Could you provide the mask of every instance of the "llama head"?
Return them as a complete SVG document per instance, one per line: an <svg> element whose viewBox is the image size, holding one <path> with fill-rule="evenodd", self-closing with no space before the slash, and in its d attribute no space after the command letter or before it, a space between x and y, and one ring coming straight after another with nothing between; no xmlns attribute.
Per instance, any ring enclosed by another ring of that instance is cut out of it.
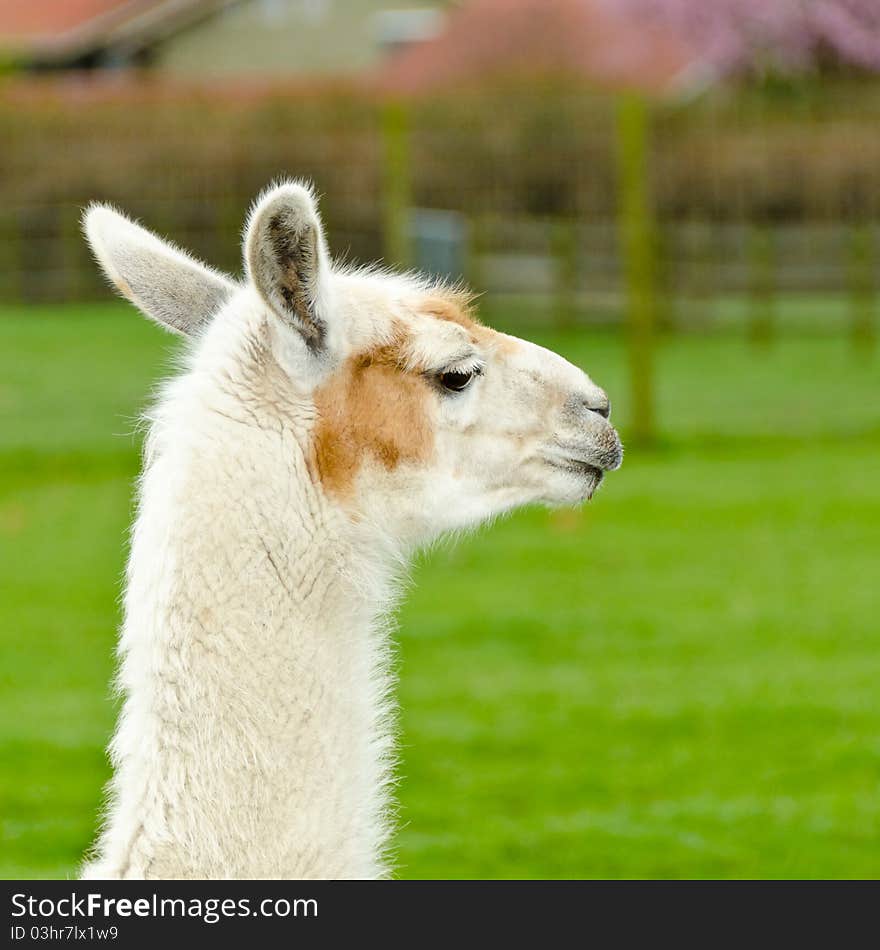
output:
<svg viewBox="0 0 880 950"><path fill-rule="evenodd" d="M177 331L196 337L205 335L220 311L224 322L257 318L264 341L301 411L296 417L309 420L306 436L310 476L328 499L355 521L372 523L401 541L418 543L528 503L577 504L591 497L606 471L620 466L622 445L609 420L609 400L587 375L555 353L484 326L475 319L463 292L406 275L335 267L328 253L315 199L308 186L285 182L266 191L252 208L244 236L245 280L244 286L208 268L107 207L95 206L86 214L86 233L98 260L117 288L149 316Z"/></svg>

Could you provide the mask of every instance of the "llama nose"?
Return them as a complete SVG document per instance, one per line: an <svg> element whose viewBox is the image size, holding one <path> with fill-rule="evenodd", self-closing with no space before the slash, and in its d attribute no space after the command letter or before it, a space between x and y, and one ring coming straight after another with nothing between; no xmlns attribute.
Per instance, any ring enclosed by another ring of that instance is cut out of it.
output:
<svg viewBox="0 0 880 950"><path fill-rule="evenodd" d="M585 397L581 400L581 404L584 408L601 416L607 420L610 416L611 406L610 401L607 395L603 390L596 388L593 393Z"/></svg>

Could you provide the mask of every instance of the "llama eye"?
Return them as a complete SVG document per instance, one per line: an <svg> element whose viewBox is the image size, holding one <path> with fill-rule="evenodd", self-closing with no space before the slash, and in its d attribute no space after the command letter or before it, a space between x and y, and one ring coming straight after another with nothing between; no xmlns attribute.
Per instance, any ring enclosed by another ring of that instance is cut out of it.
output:
<svg viewBox="0 0 880 950"><path fill-rule="evenodd" d="M471 383L477 374L477 370L471 370L467 371L449 371L438 374L438 380L441 386L446 390L450 392L457 393L464 391Z"/></svg>

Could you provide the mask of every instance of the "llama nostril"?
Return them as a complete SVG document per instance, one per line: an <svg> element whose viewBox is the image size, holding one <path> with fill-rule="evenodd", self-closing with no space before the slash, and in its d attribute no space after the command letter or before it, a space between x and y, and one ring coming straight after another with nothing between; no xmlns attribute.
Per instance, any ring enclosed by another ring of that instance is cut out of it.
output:
<svg viewBox="0 0 880 950"><path fill-rule="evenodd" d="M603 392L601 395L591 398L584 398L583 405L586 409L599 415L606 419L610 417L611 404L608 398Z"/></svg>

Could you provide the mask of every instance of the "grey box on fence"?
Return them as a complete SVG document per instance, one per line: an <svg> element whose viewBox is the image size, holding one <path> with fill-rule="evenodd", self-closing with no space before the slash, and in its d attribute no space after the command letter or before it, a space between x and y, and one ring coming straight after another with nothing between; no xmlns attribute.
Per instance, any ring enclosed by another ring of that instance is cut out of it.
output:
<svg viewBox="0 0 880 950"><path fill-rule="evenodd" d="M468 232L465 216L455 211L413 208L409 213L410 241L414 258L413 263L416 269L439 277L458 280L464 277Z"/></svg>

